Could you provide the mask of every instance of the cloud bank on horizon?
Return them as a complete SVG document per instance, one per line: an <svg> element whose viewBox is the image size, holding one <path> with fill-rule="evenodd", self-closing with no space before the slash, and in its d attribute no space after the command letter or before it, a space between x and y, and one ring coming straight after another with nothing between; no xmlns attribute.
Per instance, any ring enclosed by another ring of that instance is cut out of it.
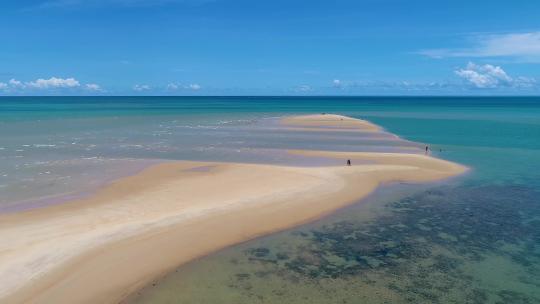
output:
<svg viewBox="0 0 540 304"><path fill-rule="evenodd" d="M529 0L511 4L480 0L473 2L463 0L441 3L425 0L400 1L340 0L316 3L306 0L291 1L205 0L31 0L0 4L0 34L5 42L0 50L0 95L403 95L540 95L540 26L537 20L540 13L540 6ZM485 5L490 5L491 14L485 14Z"/></svg>
<svg viewBox="0 0 540 304"><path fill-rule="evenodd" d="M511 77L499 66L494 66L489 64L479 65L469 62L466 68L462 68L455 71L456 75L462 78L475 87L480 89L504 87L523 88L532 88L536 86L536 80L533 78L529 78L521 76L515 78Z"/></svg>
<svg viewBox="0 0 540 304"><path fill-rule="evenodd" d="M12 78L6 83L0 81L0 91L7 93L39 93L39 91L60 92L65 90L69 90L72 92L82 91L97 92L103 92L103 91L100 85L93 83L82 84L74 78L63 78L51 77L47 79L40 78L35 80L23 82Z"/></svg>

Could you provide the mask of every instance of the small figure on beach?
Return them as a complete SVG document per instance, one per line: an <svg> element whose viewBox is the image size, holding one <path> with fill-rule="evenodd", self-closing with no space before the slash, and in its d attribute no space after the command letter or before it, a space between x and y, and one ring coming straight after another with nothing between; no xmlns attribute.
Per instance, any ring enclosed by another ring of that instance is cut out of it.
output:
<svg viewBox="0 0 540 304"><path fill-rule="evenodd" d="M349 158L347 161L347 166L351 166L351 161Z"/></svg>
<svg viewBox="0 0 540 304"><path fill-rule="evenodd" d="M428 155L429 151L429 146L426 146L425 149L425 155Z"/></svg>

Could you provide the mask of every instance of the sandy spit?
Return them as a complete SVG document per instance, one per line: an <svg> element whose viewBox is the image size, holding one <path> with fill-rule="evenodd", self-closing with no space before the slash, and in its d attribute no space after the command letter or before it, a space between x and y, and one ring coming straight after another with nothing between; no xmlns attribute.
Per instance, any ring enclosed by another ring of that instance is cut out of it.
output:
<svg viewBox="0 0 540 304"><path fill-rule="evenodd" d="M398 153L373 153L317 151L288 151L298 155L352 160L353 166L295 167L255 164L195 162L175 162L156 165L136 175L116 181L89 198L54 206L17 213L0 215L0 303L116 303L161 275L179 265L227 246L310 221L357 201L372 192L379 184L389 182L422 182L439 180L463 173L467 168L457 164L423 155ZM289 126L328 127L375 132L382 130L371 123L337 115L314 115L288 118L283 123Z"/></svg>

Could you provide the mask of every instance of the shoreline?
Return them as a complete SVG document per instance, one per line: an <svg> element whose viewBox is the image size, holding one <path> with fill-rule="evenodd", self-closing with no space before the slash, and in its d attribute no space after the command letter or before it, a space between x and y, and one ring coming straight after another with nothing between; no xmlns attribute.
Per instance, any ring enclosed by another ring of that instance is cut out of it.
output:
<svg viewBox="0 0 540 304"><path fill-rule="evenodd" d="M59 205L88 198L94 195L100 190L121 179L138 174L150 167L167 161L155 159L141 159L135 161L137 163L128 168L124 168L122 172L111 176L107 176L101 180L99 184L80 190L75 190L67 192L54 194L46 196L19 201L16 201L6 206L0 208L0 215L16 213L37 209L46 208L50 206ZM134 159L126 158L127 161L133 161Z"/></svg>
<svg viewBox="0 0 540 304"><path fill-rule="evenodd" d="M290 232L300 228L318 226L324 221L337 215L341 215L355 208L362 207L366 204L375 204L374 201L378 201L382 198L386 200L393 195L397 198L401 198L406 194L414 193L420 191L417 189L427 189L449 183L454 183L462 178L469 173L468 171L458 176L455 176L440 180L429 182L415 183L393 182L378 185L373 191L360 199L344 206L330 211L317 217L307 221L268 233L264 234L232 244L226 246L199 256L170 269L166 272L160 274L143 286L126 295L118 304L138 303L138 298L145 293L167 280L169 276L181 271L187 267L192 267L203 260L227 251L237 246L242 246L251 242L266 238L271 238L278 234ZM374 211L368 211L367 217L373 217ZM405 185L408 191L398 190ZM411 193L411 186L414 187Z"/></svg>
<svg viewBox="0 0 540 304"><path fill-rule="evenodd" d="M113 182L90 197L67 203L10 214L0 214L0 241L2 246L13 250L0 251L0 271L7 283L0 290L0 302L13 303L27 302L48 303L61 303L68 299L73 303L116 303L174 267L228 246L274 232L312 221L358 201L373 192L380 184L401 181L418 183L445 179L465 172L467 168L461 165L419 154L315 151L295 151L288 152L306 157L321 157L333 159L351 158L354 166L295 167L270 165L209 162L173 162L154 165L135 175ZM337 115L324 115L324 128L334 120L338 128L346 120L346 127L365 128L367 122ZM293 125L303 127L304 122L315 127L322 115L296 116ZM369 129L377 133L372 124Z"/></svg>

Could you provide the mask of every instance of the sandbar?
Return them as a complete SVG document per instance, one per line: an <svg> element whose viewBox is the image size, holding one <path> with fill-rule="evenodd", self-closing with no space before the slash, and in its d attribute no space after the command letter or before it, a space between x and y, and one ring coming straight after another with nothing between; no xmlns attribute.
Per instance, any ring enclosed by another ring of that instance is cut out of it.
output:
<svg viewBox="0 0 540 304"><path fill-rule="evenodd" d="M90 197L58 205L9 214L0 214L0 303L118 303L127 296L180 265L228 246L311 221L357 201L371 193L378 185L391 182L426 182L440 180L461 174L468 169L464 166L418 153L377 153L293 150L287 152L308 157L323 157L352 160L352 166L297 167L261 164L179 161L154 165L136 175L120 179L100 190ZM290 126L381 132L381 128L368 122L343 116L326 114L284 118L283 124Z"/></svg>

